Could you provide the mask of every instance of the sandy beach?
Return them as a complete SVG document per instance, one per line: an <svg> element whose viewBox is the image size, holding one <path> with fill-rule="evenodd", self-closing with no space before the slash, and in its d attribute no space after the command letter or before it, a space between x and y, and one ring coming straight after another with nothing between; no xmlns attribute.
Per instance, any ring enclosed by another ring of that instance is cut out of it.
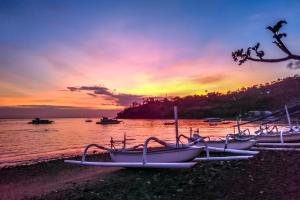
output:
<svg viewBox="0 0 300 200"><path fill-rule="evenodd" d="M119 170L118 168L87 167L72 165L65 164L62 159L58 159L60 160L55 160L31 165L27 166L20 166L3 169L0 170L0 192L1 194L0 199L13 200L19 199L30 198L34 196L40 196L48 193L52 191L58 191L62 190L86 183L101 179L110 174ZM90 159L99 160L106 160L108 155L102 154L95 156L90 156ZM74 157L74 159L79 159L79 157Z"/></svg>
<svg viewBox="0 0 300 200"><path fill-rule="evenodd" d="M0 170L0 187L1 199L200 199L300 199L300 173L299 169L300 163L300 153L294 152L261 152L258 156L251 160L247 161L231 161L211 162L201 163L192 169L178 170L163 170L157 169L153 170L133 169L129 169L94 167L88 167L64 164L62 160L51 161L28 166L22 166ZM102 154L98 156L93 156L88 159L92 160L107 160L108 156Z"/></svg>

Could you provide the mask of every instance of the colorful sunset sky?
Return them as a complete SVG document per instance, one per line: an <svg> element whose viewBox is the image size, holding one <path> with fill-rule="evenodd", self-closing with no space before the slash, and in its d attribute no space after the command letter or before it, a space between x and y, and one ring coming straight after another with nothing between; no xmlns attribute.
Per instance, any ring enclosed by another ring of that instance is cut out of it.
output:
<svg viewBox="0 0 300 200"><path fill-rule="evenodd" d="M268 58L277 57L282 54L272 42L272 35L265 27L283 19L289 22L283 29L289 36L284 40L289 48L298 53L300 52L300 1L294 0L278 1L272 0L258 1L210 0L117 0L113 1L103 0L92 1L72 0L0 0L0 105L7 115L15 108L21 108L29 113L30 108L49 110L73 109L77 112L96 109L115 112L129 105L132 101L151 96L182 96L216 91L223 92L243 87L267 82L296 74L297 70L288 69L285 63L272 64L249 62L240 67L231 59L231 52L236 49L260 43Z"/></svg>

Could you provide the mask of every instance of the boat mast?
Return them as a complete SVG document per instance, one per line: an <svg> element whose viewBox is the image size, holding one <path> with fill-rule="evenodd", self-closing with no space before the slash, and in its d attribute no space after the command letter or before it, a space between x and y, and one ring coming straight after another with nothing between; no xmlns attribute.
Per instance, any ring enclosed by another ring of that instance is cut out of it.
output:
<svg viewBox="0 0 300 200"><path fill-rule="evenodd" d="M292 129L291 121L289 113L287 106L288 105L285 105L285 109L288 122L289 128Z"/></svg>
<svg viewBox="0 0 300 200"><path fill-rule="evenodd" d="M237 124L238 134L242 133L241 132L240 125L240 120L238 116L237 118Z"/></svg>
<svg viewBox="0 0 300 200"><path fill-rule="evenodd" d="M176 148L180 147L179 146L179 140L178 125L178 115L177 106L174 106L174 113L175 125L176 139Z"/></svg>

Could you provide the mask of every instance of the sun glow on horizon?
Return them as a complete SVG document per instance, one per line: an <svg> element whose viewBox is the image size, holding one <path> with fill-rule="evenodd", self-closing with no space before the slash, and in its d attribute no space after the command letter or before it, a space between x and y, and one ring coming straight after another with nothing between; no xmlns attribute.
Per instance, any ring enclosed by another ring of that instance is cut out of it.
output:
<svg viewBox="0 0 300 200"><path fill-rule="evenodd" d="M85 107L101 109L121 109L129 105L131 101L140 100L144 97L155 97L196 95L202 95L208 92L219 92L224 93L257 84L261 84L285 77L294 75L296 71L291 71L285 67L285 63L273 64L265 64L249 62L241 67L232 61L231 51L256 41L262 41L264 48L273 53L272 39L270 35L265 32L265 26L273 22L275 17L285 17L289 22L289 36L288 45L294 47L299 43L296 36L300 34L297 23L294 19L298 19L297 1L286 5L276 1L276 6L261 2L252 3L253 10L244 10L244 2L235 3L232 8L223 2L214 2L225 10L220 13L216 6L212 7L210 1L196 2L173 1L171 8L168 2L156 2L140 3L123 1L116 3L99 1L92 6L80 1L69 4L56 5L63 9L54 10L52 4L42 3L7 6L6 13L1 19L2 23L0 41L0 106L35 105L43 105ZM291 11L286 16L282 16L282 8ZM83 7L87 10L89 14L82 11ZM243 10L242 16L237 10ZM271 15L265 15L267 9ZM57 16L58 20L52 16Z"/></svg>

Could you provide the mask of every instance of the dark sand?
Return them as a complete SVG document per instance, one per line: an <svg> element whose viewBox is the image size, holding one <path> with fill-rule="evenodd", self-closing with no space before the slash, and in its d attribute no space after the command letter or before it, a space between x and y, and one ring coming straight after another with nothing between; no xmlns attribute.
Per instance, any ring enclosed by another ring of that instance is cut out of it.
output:
<svg viewBox="0 0 300 200"><path fill-rule="evenodd" d="M149 170L143 169L126 169L122 170L115 168L108 168L84 166L77 166L65 164L60 160L30 166L18 167L10 169L4 169L0 171L0 191L2 199L20 199L24 198L29 199L170 199L174 200L189 199L240 199L244 200L251 199L300 199L300 152L262 152L255 158L248 161L223 161L202 163L191 169L180 170L156 169ZM106 159L106 155L100 155L101 160Z"/></svg>
<svg viewBox="0 0 300 200"><path fill-rule="evenodd" d="M107 175L118 170L118 168L87 167L76 165L65 164L62 158L58 160L50 161L31 165L27 166L19 166L0 170L0 199L6 200L13 199L20 199L29 198L33 196L40 196L44 194L48 193L52 191L56 191L65 189L89 182L94 180L98 180L103 178ZM107 160L109 155L101 154L100 155L92 156L88 159L95 160ZM73 159L80 159L78 156Z"/></svg>

